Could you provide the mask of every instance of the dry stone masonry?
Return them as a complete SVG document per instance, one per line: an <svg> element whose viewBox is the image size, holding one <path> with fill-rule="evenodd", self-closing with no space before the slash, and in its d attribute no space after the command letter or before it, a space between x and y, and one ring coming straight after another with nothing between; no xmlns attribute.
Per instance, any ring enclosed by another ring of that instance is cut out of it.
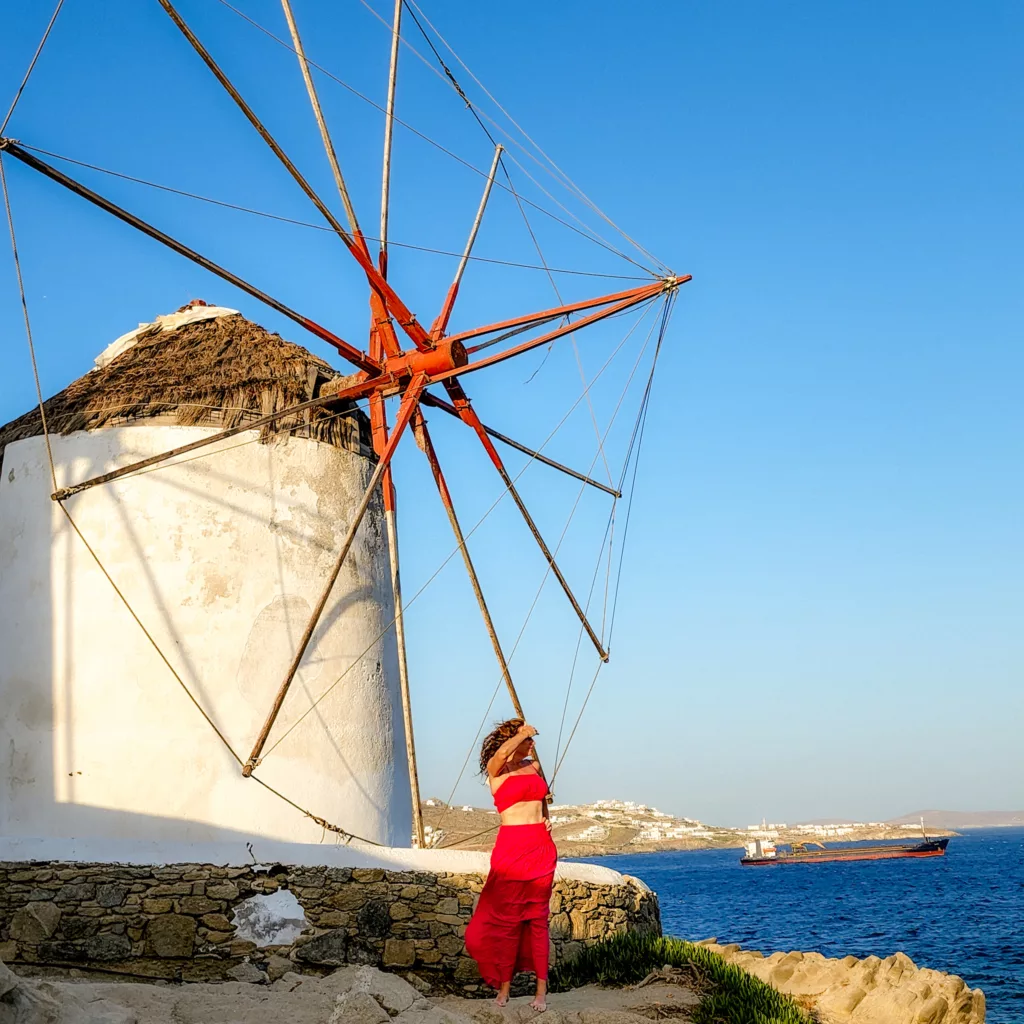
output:
<svg viewBox="0 0 1024 1024"><path fill-rule="evenodd" d="M474 993L480 988L475 963L464 952L463 935L484 880L479 875L359 868L318 868L275 865L232 867L197 864L150 866L50 862L30 863L0 862L0 961L13 965L74 968L169 980L274 980L289 971L321 974L343 965L373 966L430 977L432 982ZM626 878L621 886L566 879L556 882L551 902L553 963L571 956L585 946L620 932L635 930L661 934L657 897L640 882Z"/></svg>

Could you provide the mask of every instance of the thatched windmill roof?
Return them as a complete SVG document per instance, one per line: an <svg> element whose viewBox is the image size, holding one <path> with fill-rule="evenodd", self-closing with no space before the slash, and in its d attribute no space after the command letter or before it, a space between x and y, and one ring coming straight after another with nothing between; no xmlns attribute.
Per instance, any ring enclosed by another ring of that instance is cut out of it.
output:
<svg viewBox="0 0 1024 1024"><path fill-rule="evenodd" d="M161 423L226 429L319 396L323 385L342 375L301 346L285 340L231 310L208 306L200 300L118 339L96 361L97 366L44 403L49 432L66 434L112 426ZM347 401L325 405L276 423L272 436L265 427L262 439L289 434L309 437L374 458L367 416ZM6 444L43 433L38 407L0 428L0 457Z"/></svg>

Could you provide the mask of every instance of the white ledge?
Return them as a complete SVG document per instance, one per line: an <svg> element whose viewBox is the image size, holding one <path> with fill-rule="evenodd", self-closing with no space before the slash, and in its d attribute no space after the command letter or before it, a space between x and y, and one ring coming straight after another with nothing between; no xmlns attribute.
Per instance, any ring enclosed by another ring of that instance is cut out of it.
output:
<svg viewBox="0 0 1024 1024"><path fill-rule="evenodd" d="M235 867L281 865L311 867L381 868L396 871L448 872L486 875L490 857L486 852L377 847L361 844L297 844L254 837L251 841L188 843L132 841L127 840L0 837L0 861L123 864L139 866L182 864L204 864ZM556 879L582 881L600 885L624 885L628 878L614 870L596 865L559 861L556 871Z"/></svg>

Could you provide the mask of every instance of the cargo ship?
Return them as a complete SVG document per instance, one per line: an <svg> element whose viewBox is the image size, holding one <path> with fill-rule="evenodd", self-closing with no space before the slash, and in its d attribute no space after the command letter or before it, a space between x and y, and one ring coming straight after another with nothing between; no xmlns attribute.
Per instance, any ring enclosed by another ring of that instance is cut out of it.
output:
<svg viewBox="0 0 1024 1024"><path fill-rule="evenodd" d="M793 842L788 850L779 850L773 841L756 840L747 844L745 854L740 860L741 865L758 866L774 864L806 864L831 862L933 857L944 856L950 837L926 838L917 844L858 845L839 848L827 848L820 842Z"/></svg>

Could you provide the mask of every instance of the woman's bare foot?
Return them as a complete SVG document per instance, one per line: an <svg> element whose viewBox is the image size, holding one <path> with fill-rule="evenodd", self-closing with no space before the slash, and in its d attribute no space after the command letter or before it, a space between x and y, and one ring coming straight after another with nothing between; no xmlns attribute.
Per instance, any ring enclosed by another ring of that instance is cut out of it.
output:
<svg viewBox="0 0 1024 1024"><path fill-rule="evenodd" d="M547 985L546 981L538 980L536 992L535 996L529 1005L532 1010L539 1012L543 1012L547 1010L546 997Z"/></svg>
<svg viewBox="0 0 1024 1024"><path fill-rule="evenodd" d="M499 1007L503 1007L508 1004L510 995L510 983L505 983L500 988L495 999L495 1004Z"/></svg>

